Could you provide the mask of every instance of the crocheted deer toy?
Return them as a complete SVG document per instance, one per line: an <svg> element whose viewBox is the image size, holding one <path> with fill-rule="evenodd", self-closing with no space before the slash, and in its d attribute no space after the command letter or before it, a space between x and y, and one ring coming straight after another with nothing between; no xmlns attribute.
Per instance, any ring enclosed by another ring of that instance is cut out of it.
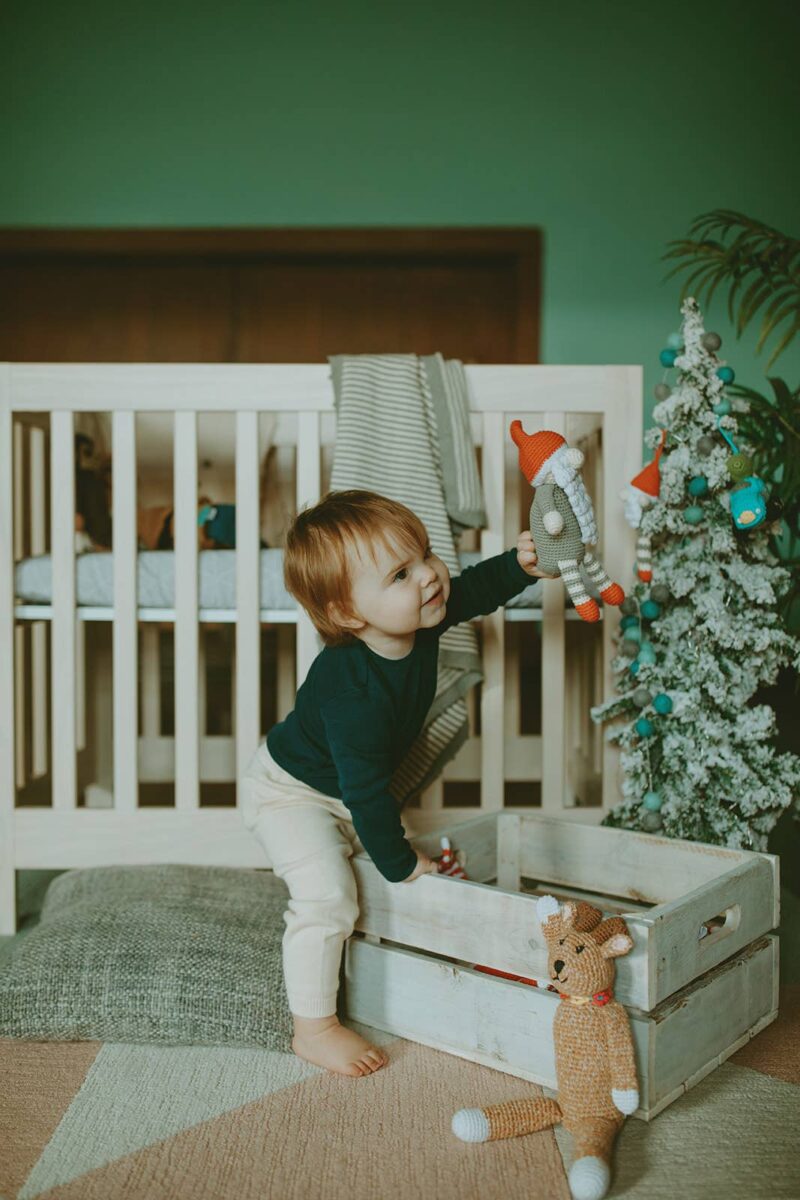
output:
<svg viewBox="0 0 800 1200"><path fill-rule="evenodd" d="M614 959L629 952L633 944L622 918L601 919L601 912L584 902L560 906L553 896L542 896L536 907L548 950L548 972L559 988L560 999L553 1026L559 1099L539 1098L508 1102L481 1109L462 1109L452 1118L453 1133L465 1142L484 1142L536 1132L562 1122L575 1141L575 1160L568 1175L573 1200L601 1200L608 1190L613 1145L626 1116L638 1108L639 1096L631 1033L625 1008L613 999Z"/></svg>
<svg viewBox="0 0 800 1200"><path fill-rule="evenodd" d="M618 607L626 597L619 584L612 582L599 559L587 547L596 544L598 535L592 503L578 471L585 459L581 450L567 446L565 439L557 432L545 430L532 435L526 434L519 419L511 422L510 433L519 450L519 467L536 492L530 510L530 526L538 557L539 566L551 576L561 576L578 613L585 622L597 622L600 614L597 602L586 593L578 565L583 563L590 579L597 585L604 603Z"/></svg>

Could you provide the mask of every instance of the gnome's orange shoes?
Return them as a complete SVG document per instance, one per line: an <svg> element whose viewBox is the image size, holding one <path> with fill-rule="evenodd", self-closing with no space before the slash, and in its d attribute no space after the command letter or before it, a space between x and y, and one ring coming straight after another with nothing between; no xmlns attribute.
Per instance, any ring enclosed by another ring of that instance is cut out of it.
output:
<svg viewBox="0 0 800 1200"><path fill-rule="evenodd" d="M612 606L618 606L622 604L625 598L625 593L618 583L612 583L601 592L601 597L605 604Z"/></svg>
<svg viewBox="0 0 800 1200"><path fill-rule="evenodd" d="M583 621L591 623L598 622L600 615L599 606L595 600L590 598L585 602L575 606L577 612Z"/></svg>

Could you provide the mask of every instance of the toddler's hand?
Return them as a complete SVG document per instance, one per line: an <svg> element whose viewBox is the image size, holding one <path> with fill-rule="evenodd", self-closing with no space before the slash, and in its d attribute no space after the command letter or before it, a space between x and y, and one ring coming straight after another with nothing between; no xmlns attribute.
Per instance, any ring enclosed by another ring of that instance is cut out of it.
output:
<svg viewBox="0 0 800 1200"><path fill-rule="evenodd" d="M532 576L542 578L557 578L546 573L538 567L538 557L532 535L529 529L520 533L517 543L517 557L519 564L526 573Z"/></svg>
<svg viewBox="0 0 800 1200"><path fill-rule="evenodd" d="M414 881L423 874L428 873L438 874L438 867L435 861L431 859L422 851L416 850L417 858L417 865L412 874L402 881L405 883Z"/></svg>

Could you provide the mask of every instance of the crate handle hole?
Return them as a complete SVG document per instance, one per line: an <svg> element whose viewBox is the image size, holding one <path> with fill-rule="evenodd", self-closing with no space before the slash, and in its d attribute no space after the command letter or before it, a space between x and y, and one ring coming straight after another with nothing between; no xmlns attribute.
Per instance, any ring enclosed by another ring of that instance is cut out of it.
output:
<svg viewBox="0 0 800 1200"><path fill-rule="evenodd" d="M709 918L701 923L697 938L707 944L720 938L736 930L739 926L741 915L740 905L736 904Z"/></svg>

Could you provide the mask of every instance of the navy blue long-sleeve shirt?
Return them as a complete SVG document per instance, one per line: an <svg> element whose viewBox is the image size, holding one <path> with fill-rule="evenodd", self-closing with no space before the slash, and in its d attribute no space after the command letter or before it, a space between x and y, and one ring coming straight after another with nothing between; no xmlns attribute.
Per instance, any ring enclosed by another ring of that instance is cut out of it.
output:
<svg viewBox="0 0 800 1200"><path fill-rule="evenodd" d="M417 630L412 651L401 659L389 659L373 651L360 639L338 647L325 647L316 658L297 694L294 711L270 730L267 739L270 754L283 769L317 791L341 799L351 813L356 834L382 874L391 882L406 879L416 867L416 855L405 836L396 801L388 789L391 778L422 728L436 690L439 638L447 628L478 615L489 614L531 584L531 578L520 566L514 549L467 568L452 581L444 619L434 628Z"/></svg>

